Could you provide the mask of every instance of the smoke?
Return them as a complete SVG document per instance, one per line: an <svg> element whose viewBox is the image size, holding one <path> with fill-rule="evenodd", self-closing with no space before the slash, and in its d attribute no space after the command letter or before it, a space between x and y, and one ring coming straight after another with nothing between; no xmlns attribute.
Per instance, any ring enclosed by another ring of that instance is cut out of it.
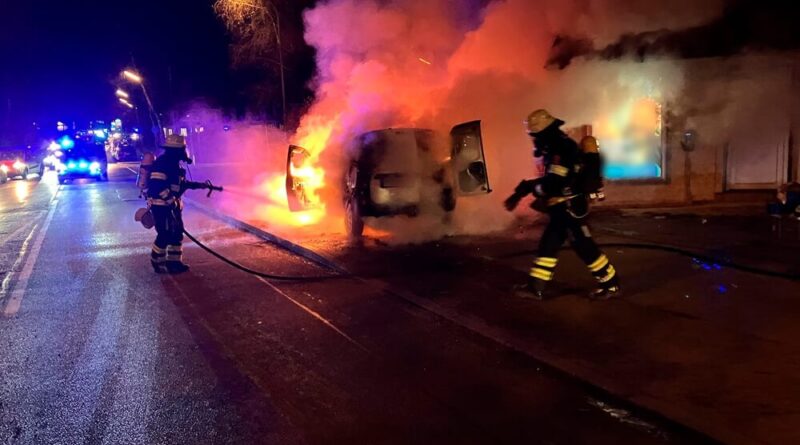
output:
<svg viewBox="0 0 800 445"><path fill-rule="evenodd" d="M665 9L644 0L513 0L480 2L473 0L328 0L305 13L306 41L317 49L318 75L314 86L318 98L299 127L307 133L324 121L333 129L320 160L335 185L339 182L348 143L354 136L368 130L407 126L433 129L445 133L456 123L481 119L488 166L493 195L460 199L452 220L443 225L441 215L435 214L405 221L368 221L398 240L418 241L452 233L483 233L504 228L515 218L499 205L520 179L535 176L530 142L520 123L531 110L544 107L573 125L598 124L607 110L628 106L645 96L665 103L681 92L682 69L669 63L641 65L631 61L608 63L577 63L566 72L545 69L557 35L573 35L600 43L609 43L625 34L698 26L718 16L723 6L722 0L700 2L682 0ZM327 187L325 200L336 202L336 187Z"/></svg>
<svg viewBox="0 0 800 445"><path fill-rule="evenodd" d="M577 29L563 31L554 42L547 65L563 69L578 57L597 58L609 60L630 57L640 60L666 56L682 58L693 58L731 56L747 50L787 50L800 48L800 36L795 30L799 16L796 10L780 0L731 0L721 4L717 1L706 2L701 5L689 5L674 2L670 3L670 10L675 12L675 16L657 26L640 29L627 29L615 37L601 39Z"/></svg>
<svg viewBox="0 0 800 445"><path fill-rule="evenodd" d="M670 61L642 64L622 53L615 61L586 61L574 57L617 43L626 35L646 36L655 31L692 29L713 21L722 14L725 0L679 0L666 6L642 0L328 0L305 12L305 40L317 50L317 74L312 86L317 96L293 136L238 122L224 138L229 145L223 159L249 159L245 176L232 169L241 196L235 197L230 206L280 228L309 224L313 231L342 230L341 186L351 140L362 132L391 127L429 128L446 135L452 126L465 121L481 120L492 195L460 198L455 213L449 216L435 206L427 206L418 218L380 218L366 221L376 235L383 235L395 242L417 242L452 234L485 233L505 228L516 218L500 205L521 179L536 176L531 144L520 123L532 109L546 108L572 126L589 124L602 129L617 110L628 108L643 97L667 104L682 92L684 74L680 65ZM321 188L314 193L321 201L315 213L305 219L287 213L283 187L287 142L303 146L311 153L314 164L322 167ZM267 203L239 204L242 195L266 196ZM569 66L568 70L549 70L546 65ZM531 212L523 203L517 214Z"/></svg>

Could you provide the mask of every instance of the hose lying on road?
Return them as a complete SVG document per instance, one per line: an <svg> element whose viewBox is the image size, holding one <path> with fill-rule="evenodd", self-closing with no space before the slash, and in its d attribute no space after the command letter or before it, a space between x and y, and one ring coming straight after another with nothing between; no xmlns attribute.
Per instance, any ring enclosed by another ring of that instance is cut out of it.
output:
<svg viewBox="0 0 800 445"><path fill-rule="evenodd" d="M636 243L601 243L599 247L616 248L626 248L663 251L677 254L699 260L705 263L715 264L732 269L755 274L792 280L800 280L800 274L796 273L792 273L780 272L732 262L707 255L701 254L684 249L672 246L658 244Z"/></svg>
<svg viewBox="0 0 800 445"><path fill-rule="evenodd" d="M800 281L800 273L794 273L780 272L732 262L711 256L672 246L659 244L637 243L597 243L600 248L624 248L648 250L662 251L677 254L698 260L704 263L713 264L744 272L796 281ZM526 255L536 254L537 250L528 250L530 251L517 252L503 256L508 258ZM568 250L568 246L561 249Z"/></svg>
<svg viewBox="0 0 800 445"><path fill-rule="evenodd" d="M335 274L312 276L291 276L270 274L254 270L247 267L225 257L204 244L184 229L183 232L187 237L201 248L213 256L233 267L246 273L267 279L282 281L316 281L332 279L339 279L349 277L345 274Z"/></svg>

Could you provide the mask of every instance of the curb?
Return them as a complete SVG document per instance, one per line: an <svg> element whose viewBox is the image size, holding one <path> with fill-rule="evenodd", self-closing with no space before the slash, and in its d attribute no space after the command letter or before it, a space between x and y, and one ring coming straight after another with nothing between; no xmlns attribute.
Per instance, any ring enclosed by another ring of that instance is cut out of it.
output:
<svg viewBox="0 0 800 445"><path fill-rule="evenodd" d="M252 225L227 215L219 211L199 203L192 199L183 198L183 201L189 204L208 216L221 221L239 230L253 235L278 247L302 257L318 265L341 274L349 275L349 272L331 260L309 249Z"/></svg>

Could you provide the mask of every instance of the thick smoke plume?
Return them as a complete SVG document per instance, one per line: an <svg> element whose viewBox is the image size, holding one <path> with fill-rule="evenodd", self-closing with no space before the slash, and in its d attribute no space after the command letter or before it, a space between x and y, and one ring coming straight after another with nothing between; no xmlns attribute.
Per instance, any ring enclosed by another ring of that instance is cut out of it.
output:
<svg viewBox="0 0 800 445"><path fill-rule="evenodd" d="M645 97L664 104L680 93L683 76L679 67L667 61L644 65L627 59L611 62L573 61L569 70L548 70L557 36L577 36L561 41L577 45L577 50L615 43L621 36L665 29L684 29L699 26L718 17L724 6L722 0L701 1L681 0L658 6L647 0L379 0L328 0L305 13L306 41L317 49L316 100L290 140L309 149L326 174L319 195L325 206L327 228L340 228L341 201L339 194L348 141L361 132L388 127L426 127L447 133L452 125L471 120L482 119L489 176L495 192L488 196L461 199L451 224L443 225L439 214L414 221L371 221L398 240L423 240L449 233L479 233L502 229L514 219L499 205L521 179L536 176L530 141L520 124L529 111L544 107L574 126L589 124L601 128L614 112L631 107ZM280 161L270 172L280 172L283 166Z"/></svg>

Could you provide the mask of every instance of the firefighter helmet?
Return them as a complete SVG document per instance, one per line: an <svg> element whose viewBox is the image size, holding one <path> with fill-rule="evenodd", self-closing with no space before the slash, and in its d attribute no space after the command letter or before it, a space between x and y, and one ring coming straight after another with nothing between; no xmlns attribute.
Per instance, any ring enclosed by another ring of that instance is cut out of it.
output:
<svg viewBox="0 0 800 445"><path fill-rule="evenodd" d="M529 114L525 122L528 133L535 135L554 125L560 126L564 124L563 121L554 117L546 110L542 109L538 109Z"/></svg>
<svg viewBox="0 0 800 445"><path fill-rule="evenodd" d="M167 149L169 148L186 149L186 143L185 139L182 135L176 134L172 134L167 136L165 142L160 147Z"/></svg>
<svg viewBox="0 0 800 445"><path fill-rule="evenodd" d="M599 153L599 148L600 148L598 140L592 136L585 136L580 143L581 150L585 153Z"/></svg>

